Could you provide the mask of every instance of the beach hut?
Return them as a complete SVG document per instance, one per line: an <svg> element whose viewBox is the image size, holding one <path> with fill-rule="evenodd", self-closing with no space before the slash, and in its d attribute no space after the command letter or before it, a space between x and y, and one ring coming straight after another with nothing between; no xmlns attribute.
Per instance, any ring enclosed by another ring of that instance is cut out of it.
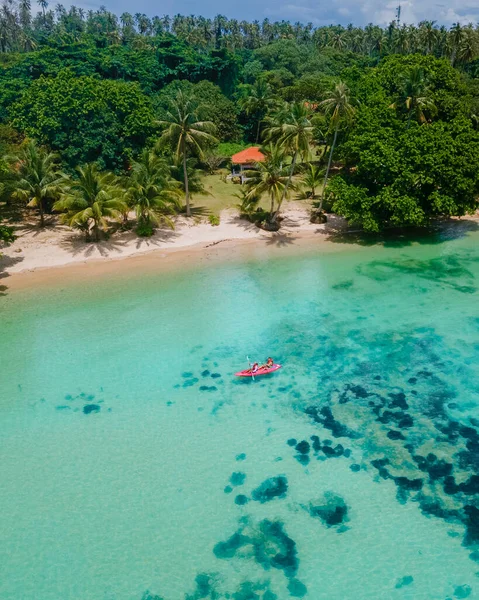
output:
<svg viewBox="0 0 479 600"><path fill-rule="evenodd" d="M255 168L256 164L265 161L265 155L260 150L258 146L254 146L237 153L231 157L232 169L232 173L228 178L239 177L242 184L247 178L247 171Z"/></svg>

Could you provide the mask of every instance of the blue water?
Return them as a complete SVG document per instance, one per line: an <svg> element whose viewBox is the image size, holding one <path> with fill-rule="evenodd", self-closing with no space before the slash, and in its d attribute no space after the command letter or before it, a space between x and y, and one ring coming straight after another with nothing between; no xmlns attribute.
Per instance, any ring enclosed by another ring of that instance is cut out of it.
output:
<svg viewBox="0 0 479 600"><path fill-rule="evenodd" d="M279 599L302 598L335 600L479 598L479 273L478 232L453 232L415 242L368 246L344 245L332 251L217 265L175 273L126 272L127 263L119 263L119 274L68 284L9 291L0 300L0 599L5 600L76 600ZM269 355L285 366L277 374L253 381L234 378L234 372L246 366L246 357L263 361Z"/></svg>

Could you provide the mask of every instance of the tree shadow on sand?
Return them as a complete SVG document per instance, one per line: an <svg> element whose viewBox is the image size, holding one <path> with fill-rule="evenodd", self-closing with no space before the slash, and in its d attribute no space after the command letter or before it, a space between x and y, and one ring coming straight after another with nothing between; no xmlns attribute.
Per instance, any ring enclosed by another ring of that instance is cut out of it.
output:
<svg viewBox="0 0 479 600"><path fill-rule="evenodd" d="M0 252L0 296L6 296L8 288L2 281L9 277L9 273L5 270L23 261L23 257L19 256L13 257L5 255Z"/></svg>
<svg viewBox="0 0 479 600"><path fill-rule="evenodd" d="M287 247L293 245L298 237L291 234L292 233L282 232L276 232L271 234L271 236L263 237L266 242L266 246Z"/></svg>
<svg viewBox="0 0 479 600"><path fill-rule="evenodd" d="M325 235L327 240L335 243L354 244L365 246L372 246L379 245L389 248L403 248L414 244L429 245L436 245L448 241L465 237L472 232L479 231L479 223L474 220L465 218L461 220L451 219L437 220L428 227L420 228L392 228L380 233L369 233L353 228L345 227L343 218L328 214L328 221L323 229L316 231Z"/></svg>

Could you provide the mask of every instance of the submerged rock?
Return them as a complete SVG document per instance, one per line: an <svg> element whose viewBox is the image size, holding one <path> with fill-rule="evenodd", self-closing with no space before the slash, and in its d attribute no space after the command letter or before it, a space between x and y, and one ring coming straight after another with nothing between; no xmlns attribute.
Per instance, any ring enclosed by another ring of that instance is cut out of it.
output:
<svg viewBox="0 0 479 600"><path fill-rule="evenodd" d="M263 482L251 493L254 500L263 503L270 501L276 498L280 499L285 497L287 492L288 486L287 477L280 475L282 476L273 477L268 479Z"/></svg>
<svg viewBox="0 0 479 600"><path fill-rule="evenodd" d="M288 590L291 596L296 598L300 598L304 597L307 593L307 587L299 580L295 578L291 578L288 584Z"/></svg>
<svg viewBox="0 0 479 600"><path fill-rule="evenodd" d="M302 441L298 443L295 447L296 451L300 453L301 454L308 454L310 451L310 445L307 441L303 440Z"/></svg>
<svg viewBox="0 0 479 600"><path fill-rule="evenodd" d="M311 502L309 506L309 512L312 517L320 519L328 528L340 525L348 521L348 508L343 498L340 496L332 492L325 492L324 496L316 503Z"/></svg>
<svg viewBox="0 0 479 600"><path fill-rule="evenodd" d="M95 404L88 404L84 406L83 409L84 414L88 414L101 412L100 411L101 407L99 405Z"/></svg>
<svg viewBox="0 0 479 600"><path fill-rule="evenodd" d="M241 472L233 472L231 476L230 477L230 481L231 485L236 486L244 485L243 484L246 478L246 474Z"/></svg>
<svg viewBox="0 0 479 600"><path fill-rule="evenodd" d="M398 580L395 586L396 589L400 589L405 586L409 585L413 583L414 579L412 576L408 575L403 577Z"/></svg>
<svg viewBox="0 0 479 600"><path fill-rule="evenodd" d="M247 504L249 500L248 497L242 494L240 494L236 496L234 501L235 501L236 504L241 506Z"/></svg>

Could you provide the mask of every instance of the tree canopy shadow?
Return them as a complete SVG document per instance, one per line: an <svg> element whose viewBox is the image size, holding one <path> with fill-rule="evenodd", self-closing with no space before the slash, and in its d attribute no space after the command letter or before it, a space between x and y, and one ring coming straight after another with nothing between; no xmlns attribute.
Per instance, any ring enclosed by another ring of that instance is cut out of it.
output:
<svg viewBox="0 0 479 600"><path fill-rule="evenodd" d="M333 221L334 215L329 215L325 228L316 232L325 234L327 240L335 243L354 244L365 246L381 245L387 248L404 248L414 244L427 245L437 245L451 240L463 238L471 232L479 231L479 223L472 219L443 219L435 221L426 227L419 228L415 227L389 228L379 233L369 233L359 229L341 225Z"/></svg>
<svg viewBox="0 0 479 600"><path fill-rule="evenodd" d="M281 232L277 232L267 237L264 236L263 238L268 246L285 247L289 246L294 245L295 241L298 238L290 233Z"/></svg>
<svg viewBox="0 0 479 600"><path fill-rule="evenodd" d="M16 256L14 257L3 254L0 251L0 280L8 278L10 274L5 270L15 265L24 260L23 256ZM0 284L0 296L6 296L7 291L8 287L6 285Z"/></svg>
<svg viewBox="0 0 479 600"><path fill-rule="evenodd" d="M101 255L99 256L106 258L115 252L119 252L127 246L127 241L118 239L110 240L104 240L97 242L84 242L79 234L71 233L59 241L58 245L62 248L67 251L73 256L77 256L81 255L85 258L89 258L96 251Z"/></svg>

